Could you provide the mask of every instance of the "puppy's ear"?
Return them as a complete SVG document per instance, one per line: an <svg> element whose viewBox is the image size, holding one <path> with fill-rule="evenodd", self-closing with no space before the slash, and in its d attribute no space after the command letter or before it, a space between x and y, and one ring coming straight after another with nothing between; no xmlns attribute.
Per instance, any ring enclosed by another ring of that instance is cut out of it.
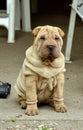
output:
<svg viewBox="0 0 83 130"><path fill-rule="evenodd" d="M64 31L62 29L58 27L59 28L57 28L60 35L62 37L65 35Z"/></svg>
<svg viewBox="0 0 83 130"><path fill-rule="evenodd" d="M38 33L42 27L43 26L39 26L37 27L32 30L32 34L36 37Z"/></svg>

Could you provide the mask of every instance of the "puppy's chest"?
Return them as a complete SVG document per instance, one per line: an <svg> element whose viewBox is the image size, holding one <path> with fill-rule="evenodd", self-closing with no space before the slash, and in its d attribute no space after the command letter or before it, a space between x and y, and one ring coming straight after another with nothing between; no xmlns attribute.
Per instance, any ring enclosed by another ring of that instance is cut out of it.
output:
<svg viewBox="0 0 83 130"><path fill-rule="evenodd" d="M48 88L51 92L55 86L56 87L57 82L56 77L52 77L48 79L41 77L39 77L39 79L37 83L37 88L38 90L42 90L46 88Z"/></svg>

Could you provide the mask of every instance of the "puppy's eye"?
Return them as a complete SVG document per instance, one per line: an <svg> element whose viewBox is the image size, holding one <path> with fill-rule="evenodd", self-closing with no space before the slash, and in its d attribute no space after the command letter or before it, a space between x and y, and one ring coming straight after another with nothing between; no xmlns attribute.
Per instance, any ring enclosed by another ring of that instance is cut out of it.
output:
<svg viewBox="0 0 83 130"><path fill-rule="evenodd" d="M59 37L55 37L55 40L58 41L59 39Z"/></svg>
<svg viewBox="0 0 83 130"><path fill-rule="evenodd" d="M41 40L45 40L45 37L43 36L40 37Z"/></svg>

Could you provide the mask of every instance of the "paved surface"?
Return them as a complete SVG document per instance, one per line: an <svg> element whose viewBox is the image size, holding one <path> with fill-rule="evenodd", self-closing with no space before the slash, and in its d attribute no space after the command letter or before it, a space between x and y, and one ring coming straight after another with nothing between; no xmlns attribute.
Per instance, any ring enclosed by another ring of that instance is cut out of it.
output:
<svg viewBox="0 0 83 130"><path fill-rule="evenodd" d="M73 62L70 64L66 64L66 68L67 70L65 74L65 81L64 96L65 102L68 108L68 112L66 113L58 113L54 111L54 109L48 106L40 106L39 109L39 115L35 116L29 116L25 115L25 110L22 110L18 104L17 99L17 95L14 89L14 85L16 81L18 74L23 62L25 55L25 51L32 43L33 39L31 33L16 32L16 42L13 44L8 44L6 43L7 39L7 32L3 31L3 36L1 32L0 35L0 80L4 82L8 82L12 84L11 94L6 98L8 99L0 99L0 130L29 130L30 127L33 130L39 126L40 124L44 124L56 130L83 130L83 25L77 23L77 26L75 31L72 55ZM64 27L65 32L67 32L67 27L65 24ZM64 39L64 43L66 43L66 36ZM62 50L64 51L65 46Z"/></svg>

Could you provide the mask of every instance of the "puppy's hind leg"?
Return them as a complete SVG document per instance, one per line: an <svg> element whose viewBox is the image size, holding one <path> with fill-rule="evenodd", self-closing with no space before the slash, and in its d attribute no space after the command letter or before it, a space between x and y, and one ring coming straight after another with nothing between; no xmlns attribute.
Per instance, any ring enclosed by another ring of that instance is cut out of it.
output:
<svg viewBox="0 0 83 130"><path fill-rule="evenodd" d="M22 109L26 109L27 105L26 103L26 99L25 99L21 96L18 95L18 99L19 103L20 104Z"/></svg>

